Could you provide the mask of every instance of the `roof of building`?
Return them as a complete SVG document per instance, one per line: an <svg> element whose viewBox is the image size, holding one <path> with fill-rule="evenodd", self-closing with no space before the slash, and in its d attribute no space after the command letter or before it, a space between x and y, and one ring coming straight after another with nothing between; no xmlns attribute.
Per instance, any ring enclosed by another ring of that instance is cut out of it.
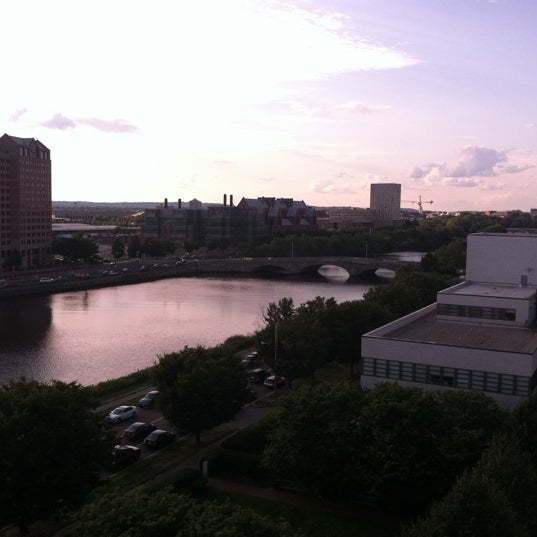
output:
<svg viewBox="0 0 537 537"><path fill-rule="evenodd" d="M6 137L7 136L15 143L24 147L28 147L32 145L34 143L36 143L39 148L48 150L48 148L42 143L40 141L33 138L22 138L13 136L6 133Z"/></svg>
<svg viewBox="0 0 537 537"><path fill-rule="evenodd" d="M438 293L440 295L454 295L477 296L502 298L527 299L535 295L537 291L536 287L528 287L508 285L490 284L470 281L461 286L449 288Z"/></svg>
<svg viewBox="0 0 537 537"><path fill-rule="evenodd" d="M435 309L425 315L384 334L383 338L451 346L509 352L526 353L533 354L537 349L537 330L497 325L491 325L441 320L437 319ZM375 330L369 334L374 337Z"/></svg>

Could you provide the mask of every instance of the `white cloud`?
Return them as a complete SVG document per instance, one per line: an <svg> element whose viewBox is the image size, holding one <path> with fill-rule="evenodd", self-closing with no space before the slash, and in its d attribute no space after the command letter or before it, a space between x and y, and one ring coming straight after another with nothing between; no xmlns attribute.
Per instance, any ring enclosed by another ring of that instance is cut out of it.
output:
<svg viewBox="0 0 537 537"><path fill-rule="evenodd" d="M530 163L509 163L509 152L476 146L467 146L460 151L458 159L454 166L449 166L444 163L431 163L414 167L407 177L414 180L418 183L432 185L440 183L444 185L464 188L475 187L484 190L496 189L504 186L497 186L488 179L500 175L521 173L536 166Z"/></svg>

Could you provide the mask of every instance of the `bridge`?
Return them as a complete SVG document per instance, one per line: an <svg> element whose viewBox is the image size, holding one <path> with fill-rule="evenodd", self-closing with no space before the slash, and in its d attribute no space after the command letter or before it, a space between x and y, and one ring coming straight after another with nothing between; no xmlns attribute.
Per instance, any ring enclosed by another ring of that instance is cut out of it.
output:
<svg viewBox="0 0 537 537"><path fill-rule="evenodd" d="M271 257L224 259L204 259L197 262L198 273L249 273L253 274L258 273L293 276L318 274L320 268L324 266L335 266L346 270L351 278L373 276L378 269L386 269L395 271L402 266L414 263L391 259L351 257L325 256L321 257Z"/></svg>

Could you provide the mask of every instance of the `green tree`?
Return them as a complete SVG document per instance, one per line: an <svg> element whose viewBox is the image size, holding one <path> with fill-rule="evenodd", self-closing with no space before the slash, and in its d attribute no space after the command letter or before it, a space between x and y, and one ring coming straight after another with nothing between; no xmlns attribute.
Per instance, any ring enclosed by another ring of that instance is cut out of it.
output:
<svg viewBox="0 0 537 537"><path fill-rule="evenodd" d="M325 385L316 389L304 386L280 398L272 429L267 435L267 441L263 454L263 463L275 480L281 479L292 480L306 488L311 494L327 496L348 496L356 487L356 474L353 469L356 452L360 448L357 425L364 402L364 396L361 388L345 383L334 385Z"/></svg>
<svg viewBox="0 0 537 537"><path fill-rule="evenodd" d="M343 302L326 312L325 321L329 331L328 342L332 359L340 362L349 364L351 377L354 377L354 365L359 362L361 355L361 339L363 334L392 320L392 316L386 307L376 302L359 300Z"/></svg>
<svg viewBox="0 0 537 537"><path fill-rule="evenodd" d="M111 247L112 254L114 258L118 259L124 256L125 254L125 246L124 242L120 239L115 239L112 244L112 249Z"/></svg>
<svg viewBox="0 0 537 537"><path fill-rule="evenodd" d="M84 507L79 514L76 525L77 535L81 537L193 537L299 537L298 533L291 530L288 524L258 514L252 510L225 502L217 502L211 501L199 502L187 496L175 494L170 487L149 493L143 492L127 495L111 492L91 504Z"/></svg>
<svg viewBox="0 0 537 537"><path fill-rule="evenodd" d="M75 383L66 384L56 381L49 384L42 384L32 381L21 380L3 386L0 390L0 474L2 478L0 497L2 522L16 524L24 534L31 522L55 513L65 507L77 505L98 482L100 465L106 460L112 441L103 418L90 411L94 403L83 388Z"/></svg>
<svg viewBox="0 0 537 537"><path fill-rule="evenodd" d="M162 257L167 255L173 253L176 248L175 244L169 241L152 239L148 238L143 244L141 250L144 255L152 257Z"/></svg>
<svg viewBox="0 0 537 537"><path fill-rule="evenodd" d="M94 241L80 237L73 237L71 238L60 238L53 241L52 248L52 252L55 254L61 255L65 258L75 260L82 259L87 260L98 253L98 246Z"/></svg>
<svg viewBox="0 0 537 537"><path fill-rule="evenodd" d="M431 500L441 498L449 489L458 475L466 468L476 463L493 435L503 424L504 414L491 399L479 393L460 391L427 391L405 388L393 383L382 383L369 393L368 403L360 416L360 434L364 446L355 456L367 490L378 496L381 504L390 509L401 509L412 512L421 512L430 505Z"/></svg>
<svg viewBox="0 0 537 537"><path fill-rule="evenodd" d="M466 473L449 492L443 500L433 506L428 516L420 520L403 530L402 537L526 537L531 536L523 520L519 519L517 513L503 492L493 480L483 477L476 477Z"/></svg>
<svg viewBox="0 0 537 537"><path fill-rule="evenodd" d="M160 407L163 414L177 429L190 432L195 434L197 443L200 443L202 431L216 426L233 418L239 411L243 404L252 399L247 387L246 371L237 356L224 351L219 347L209 349L199 346L195 348L187 347L180 352L167 354L159 358L154 371L155 383L159 391Z"/></svg>
<svg viewBox="0 0 537 537"><path fill-rule="evenodd" d="M135 258L140 256L141 252L141 243L139 235L135 235L130 237L127 248L127 254L129 258Z"/></svg>

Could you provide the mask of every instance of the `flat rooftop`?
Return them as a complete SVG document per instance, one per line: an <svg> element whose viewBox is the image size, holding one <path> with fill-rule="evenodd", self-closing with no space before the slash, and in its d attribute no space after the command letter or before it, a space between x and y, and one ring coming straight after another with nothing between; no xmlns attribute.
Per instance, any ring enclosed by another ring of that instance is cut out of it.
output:
<svg viewBox="0 0 537 537"><path fill-rule="evenodd" d="M406 324L384 334L381 338L393 340L411 341L458 347L458 346L487 350L533 354L537 349L537 330L486 324L437 320L436 311L431 311L425 315L413 320ZM369 334L374 337L375 330Z"/></svg>
<svg viewBox="0 0 537 537"><path fill-rule="evenodd" d="M482 296L504 298L529 299L537 293L537 288L528 286L526 287L511 285L491 284L479 282L466 282L464 285L454 289L453 287L438 293L440 295L455 295L478 296Z"/></svg>

